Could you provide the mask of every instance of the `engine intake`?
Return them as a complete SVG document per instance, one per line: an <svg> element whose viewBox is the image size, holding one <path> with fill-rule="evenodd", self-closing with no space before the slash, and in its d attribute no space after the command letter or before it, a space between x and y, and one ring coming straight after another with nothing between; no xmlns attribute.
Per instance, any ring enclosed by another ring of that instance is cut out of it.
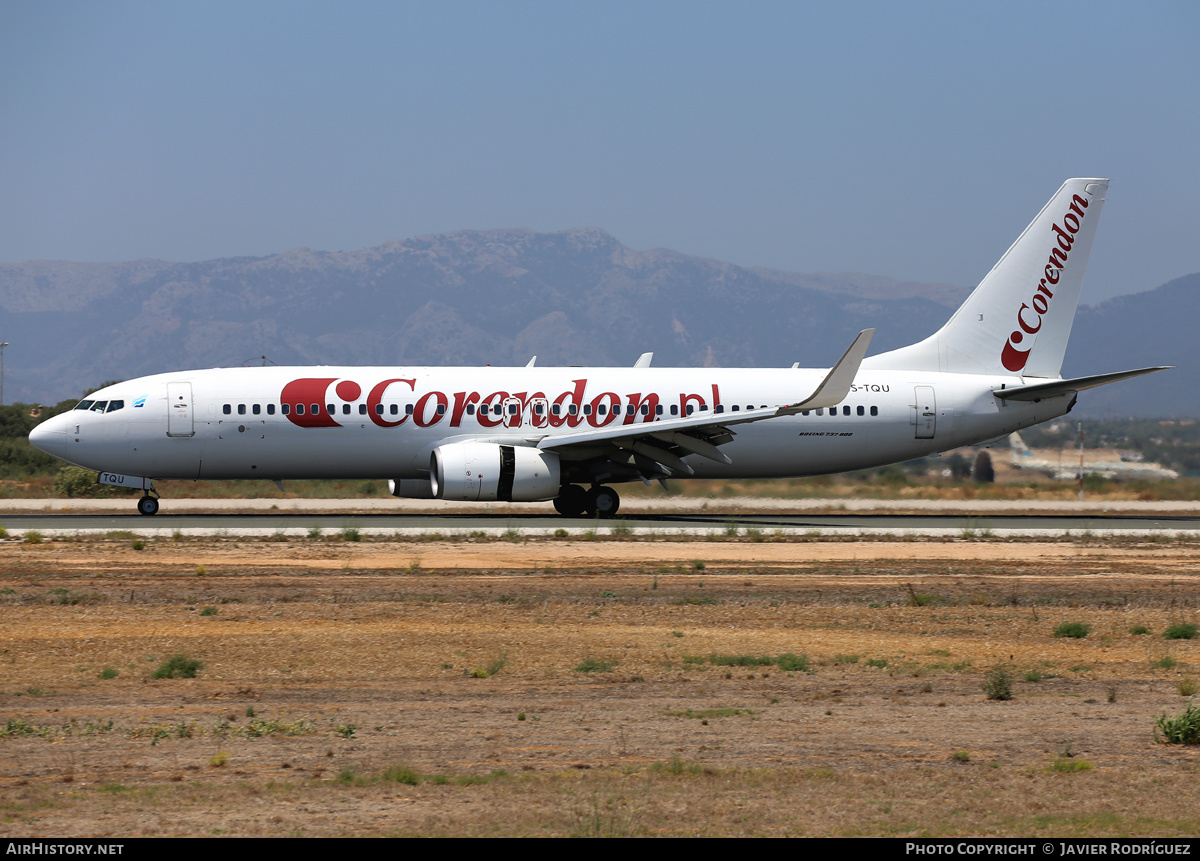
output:
<svg viewBox="0 0 1200 861"><path fill-rule="evenodd" d="M434 498L457 501L541 501L555 498L559 494L561 473L558 455L530 447L468 442L440 446L432 452L430 467L430 482Z"/></svg>

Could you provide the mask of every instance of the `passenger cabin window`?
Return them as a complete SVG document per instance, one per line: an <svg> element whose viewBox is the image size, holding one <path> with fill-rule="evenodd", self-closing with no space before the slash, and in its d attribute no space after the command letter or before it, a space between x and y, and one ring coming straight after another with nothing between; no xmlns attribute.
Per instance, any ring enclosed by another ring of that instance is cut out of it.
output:
<svg viewBox="0 0 1200 861"><path fill-rule="evenodd" d="M663 415L664 407L660 404L655 406L656 415L660 416Z"/></svg>
<svg viewBox="0 0 1200 861"><path fill-rule="evenodd" d="M878 407L876 406L871 406L870 409L870 415L873 416L877 416L878 414Z"/></svg>
<svg viewBox="0 0 1200 861"><path fill-rule="evenodd" d="M384 408L383 404L375 404L375 414L381 416L384 414Z"/></svg>
<svg viewBox="0 0 1200 861"><path fill-rule="evenodd" d="M413 415L414 411L414 404L407 404L405 408L405 413L409 416Z"/></svg>
<svg viewBox="0 0 1200 861"><path fill-rule="evenodd" d="M856 411L858 416L863 416L865 412L864 407L860 405L860 406L857 407Z"/></svg>
<svg viewBox="0 0 1200 861"><path fill-rule="evenodd" d="M237 409L237 413L240 415L246 415L246 404L238 404Z"/></svg>
<svg viewBox="0 0 1200 861"><path fill-rule="evenodd" d="M724 409L723 405L716 405L714 408L714 412L718 414L723 413Z"/></svg>
<svg viewBox="0 0 1200 861"><path fill-rule="evenodd" d="M255 416L261 414L261 405L256 403L252 405L252 412Z"/></svg>
<svg viewBox="0 0 1200 861"><path fill-rule="evenodd" d="M671 405L670 410L672 416L678 415L679 411L678 405Z"/></svg>
<svg viewBox="0 0 1200 861"><path fill-rule="evenodd" d="M266 405L266 410L268 415L274 415L276 411L275 404L271 403Z"/></svg>
<svg viewBox="0 0 1200 861"><path fill-rule="evenodd" d="M349 404L343 404L342 409L342 413L345 415L349 415L351 411L351 408Z"/></svg>
<svg viewBox="0 0 1200 861"><path fill-rule="evenodd" d="M561 415L561 404L556 403L552 405L551 410L553 415L557 416Z"/></svg>
<svg viewBox="0 0 1200 861"><path fill-rule="evenodd" d="M467 415L475 415L475 408L473 404L467 404L465 410Z"/></svg>
<svg viewBox="0 0 1200 861"><path fill-rule="evenodd" d="M285 416L290 414L291 410L291 405L284 402L281 406L281 413Z"/></svg>
<svg viewBox="0 0 1200 861"><path fill-rule="evenodd" d="M332 404L326 404L327 413L330 415L336 415L336 405ZM314 409L314 413L318 410Z"/></svg>
<svg viewBox="0 0 1200 861"><path fill-rule="evenodd" d="M586 416L592 414L592 404L584 404L584 415Z"/></svg>
<svg viewBox="0 0 1200 861"><path fill-rule="evenodd" d="M578 414L578 406L575 404L569 404L569 414L573 416Z"/></svg>
<svg viewBox="0 0 1200 861"><path fill-rule="evenodd" d="M359 404L359 415L367 415L367 408L366 404Z"/></svg>
<svg viewBox="0 0 1200 861"><path fill-rule="evenodd" d="M311 403L311 414L315 415L319 415L320 411L320 405L316 403Z"/></svg>
<svg viewBox="0 0 1200 861"><path fill-rule="evenodd" d="M438 404L436 411L439 416L445 415L446 411L446 404Z"/></svg>
<svg viewBox="0 0 1200 861"><path fill-rule="evenodd" d="M843 415L848 417L851 413L851 409L850 406L846 405L843 408Z"/></svg>
<svg viewBox="0 0 1200 861"><path fill-rule="evenodd" d="M296 406L296 415L305 415L305 405L302 403L298 403Z"/></svg>
<svg viewBox="0 0 1200 861"><path fill-rule="evenodd" d="M392 416L397 415L399 411L398 405L393 403L389 405L389 411Z"/></svg>

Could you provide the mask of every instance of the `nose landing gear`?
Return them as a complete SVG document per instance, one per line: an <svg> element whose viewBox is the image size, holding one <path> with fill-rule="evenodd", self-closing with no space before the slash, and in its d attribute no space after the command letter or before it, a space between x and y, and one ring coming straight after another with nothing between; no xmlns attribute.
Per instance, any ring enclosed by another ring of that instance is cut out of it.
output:
<svg viewBox="0 0 1200 861"><path fill-rule="evenodd" d="M137 505L137 509L140 514L150 516L157 514L159 509L159 499L148 494L139 499Z"/></svg>

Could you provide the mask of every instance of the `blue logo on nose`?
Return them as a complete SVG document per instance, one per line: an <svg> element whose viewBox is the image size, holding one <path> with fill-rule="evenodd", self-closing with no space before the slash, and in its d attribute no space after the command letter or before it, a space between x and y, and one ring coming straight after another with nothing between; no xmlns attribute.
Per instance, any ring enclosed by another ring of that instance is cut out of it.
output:
<svg viewBox="0 0 1200 861"><path fill-rule="evenodd" d="M135 399L133 403L133 408L140 408L144 407L148 395L142 395Z"/></svg>

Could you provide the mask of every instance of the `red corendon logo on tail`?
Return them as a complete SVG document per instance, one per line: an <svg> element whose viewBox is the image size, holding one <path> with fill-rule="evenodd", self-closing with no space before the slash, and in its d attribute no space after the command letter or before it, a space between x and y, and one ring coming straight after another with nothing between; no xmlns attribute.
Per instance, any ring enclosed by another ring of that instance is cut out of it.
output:
<svg viewBox="0 0 1200 861"><path fill-rule="evenodd" d="M1030 302L1022 304L1016 315L1018 329L1013 331L1003 348L1001 357L1003 366L1011 372L1020 372L1026 365L1032 346L1023 350L1018 347L1025 339L1025 335L1035 335L1039 332L1054 294L1050 288L1059 282L1088 206L1088 201L1079 195L1074 194L1068 211L1061 220L1062 224L1053 224L1051 230L1056 238L1056 243L1052 248L1044 274Z"/></svg>

